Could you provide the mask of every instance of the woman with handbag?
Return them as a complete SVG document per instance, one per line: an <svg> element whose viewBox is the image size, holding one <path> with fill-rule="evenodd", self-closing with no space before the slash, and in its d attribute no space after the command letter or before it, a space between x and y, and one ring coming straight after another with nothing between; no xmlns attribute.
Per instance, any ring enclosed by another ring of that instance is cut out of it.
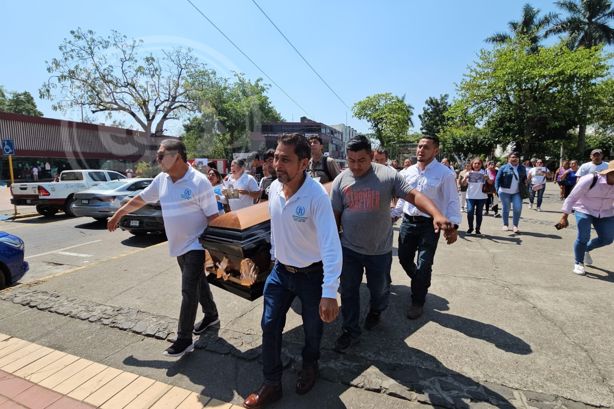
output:
<svg viewBox="0 0 614 409"><path fill-rule="evenodd" d="M480 158L475 158L470 163L470 168L462 182L467 188L467 217L469 229L467 231L468 236L474 232L474 214L476 223L475 228L475 233L481 236L482 212L487 199L487 195L484 190L491 183L486 172L482 169L483 163Z"/></svg>
<svg viewBox="0 0 614 409"><path fill-rule="evenodd" d="M528 172L528 183L530 187L529 192L529 199L530 203L529 208L532 210L535 196L537 193L537 206L536 210L540 212L546 185L546 177L548 173L548 169L544 167L543 160L537 159L535 166L531 168Z"/></svg>
<svg viewBox="0 0 614 409"><path fill-rule="evenodd" d="M484 184L484 188L486 189L487 199L484 211L484 215L487 216L491 208L494 213L494 217L501 217L498 213L498 209L497 198L495 189L494 184L497 173L496 165L494 161L490 160L487 164L486 172L489 179L489 183Z"/></svg>
<svg viewBox="0 0 614 409"><path fill-rule="evenodd" d="M502 204L502 211L503 231L509 231L509 218L510 206L513 206L513 227L512 229L514 233L520 233L519 228L519 224L522 208L522 199L528 198L529 194L528 192L526 168L520 164L519 155L517 152L512 152L508 157L508 163L502 166L498 172L495 181L495 187Z"/></svg>

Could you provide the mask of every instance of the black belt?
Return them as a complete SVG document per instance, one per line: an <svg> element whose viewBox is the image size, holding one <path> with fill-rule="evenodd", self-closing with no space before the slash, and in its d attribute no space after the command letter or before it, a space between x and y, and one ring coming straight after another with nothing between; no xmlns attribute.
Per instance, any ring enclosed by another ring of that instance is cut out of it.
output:
<svg viewBox="0 0 614 409"><path fill-rule="evenodd" d="M316 272L322 272L323 270L323 265L322 261L319 261L308 266L304 267L301 268L287 265L280 263L281 266L287 271L294 274L298 273L305 274Z"/></svg>
<svg viewBox="0 0 614 409"><path fill-rule="evenodd" d="M412 223L432 223L433 219L429 217L421 216L413 216L406 214L404 214L404 220L406 220Z"/></svg>

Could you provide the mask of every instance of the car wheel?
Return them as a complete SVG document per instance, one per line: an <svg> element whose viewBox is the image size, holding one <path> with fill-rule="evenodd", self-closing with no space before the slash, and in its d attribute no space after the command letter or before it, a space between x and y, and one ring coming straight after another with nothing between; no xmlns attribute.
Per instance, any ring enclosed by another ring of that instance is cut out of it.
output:
<svg viewBox="0 0 614 409"><path fill-rule="evenodd" d="M37 205L36 207L36 211L41 215L45 216L46 217L51 217L55 215L58 211L57 209L41 205Z"/></svg>
<svg viewBox="0 0 614 409"><path fill-rule="evenodd" d="M106 222L108 218L106 217L94 217L94 219L98 222Z"/></svg>
<svg viewBox="0 0 614 409"><path fill-rule="evenodd" d="M129 230L130 233L136 236L143 236L147 235L147 231L135 230Z"/></svg>
<svg viewBox="0 0 614 409"><path fill-rule="evenodd" d="M67 216L71 217L75 217L75 215L72 210L71 207L72 205L75 201L73 197L74 196L69 196L66 200L64 207L64 211Z"/></svg>
<svg viewBox="0 0 614 409"><path fill-rule="evenodd" d="M0 264L0 290L1 290L7 287L8 279L8 277L6 268L7 267L2 264Z"/></svg>

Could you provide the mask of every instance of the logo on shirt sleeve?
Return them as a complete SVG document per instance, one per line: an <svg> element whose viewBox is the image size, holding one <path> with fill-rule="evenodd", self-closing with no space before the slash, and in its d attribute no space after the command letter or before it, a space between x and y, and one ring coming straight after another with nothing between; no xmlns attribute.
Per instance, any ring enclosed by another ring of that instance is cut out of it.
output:
<svg viewBox="0 0 614 409"><path fill-rule="evenodd" d="M297 205L299 206L296 206L294 215L292 216L294 221L299 222L306 222L307 218L305 215L306 211L306 210L304 206Z"/></svg>
<svg viewBox="0 0 614 409"><path fill-rule="evenodd" d="M188 188L186 188L180 196L181 198L185 200L189 200L192 199L193 195L192 190Z"/></svg>

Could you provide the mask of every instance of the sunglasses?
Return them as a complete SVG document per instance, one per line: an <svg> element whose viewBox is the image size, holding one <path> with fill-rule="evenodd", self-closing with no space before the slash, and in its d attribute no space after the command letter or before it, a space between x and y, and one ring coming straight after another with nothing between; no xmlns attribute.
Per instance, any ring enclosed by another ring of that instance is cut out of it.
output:
<svg viewBox="0 0 614 409"><path fill-rule="evenodd" d="M163 160L165 156L172 155L176 154L176 152L158 152L157 155L157 159L158 161L162 161Z"/></svg>

